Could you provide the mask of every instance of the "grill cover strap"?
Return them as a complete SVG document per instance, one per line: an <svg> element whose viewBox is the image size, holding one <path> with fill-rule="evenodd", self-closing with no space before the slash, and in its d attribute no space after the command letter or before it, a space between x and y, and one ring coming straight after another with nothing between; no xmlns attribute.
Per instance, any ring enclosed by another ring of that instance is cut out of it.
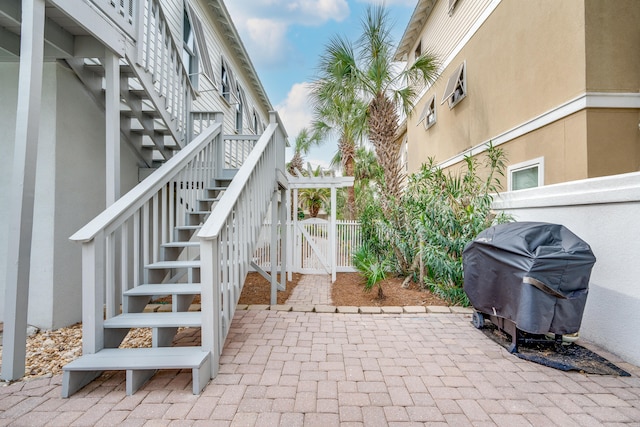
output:
<svg viewBox="0 0 640 427"><path fill-rule="evenodd" d="M560 299L567 299L567 297L551 288L542 282L534 278L527 276L523 277L523 283L529 284L548 294Z"/></svg>

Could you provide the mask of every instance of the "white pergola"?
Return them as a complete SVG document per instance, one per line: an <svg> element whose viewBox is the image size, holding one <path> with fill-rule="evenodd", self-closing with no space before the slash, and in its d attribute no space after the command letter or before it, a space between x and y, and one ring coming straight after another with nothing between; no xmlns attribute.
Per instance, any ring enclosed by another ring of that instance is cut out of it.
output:
<svg viewBox="0 0 640 427"><path fill-rule="evenodd" d="M331 192L330 209L329 239L330 243L330 267L333 283L336 279L337 258L336 245L336 189L341 188L350 187L354 185L354 177L343 177L337 176L332 172L326 175L322 173L320 176L314 176L310 173L305 177L298 170L296 176L286 172L289 189L293 189L293 202L290 198L292 193L287 192L287 215L291 215L291 205L298 207L298 192L300 189L319 188L329 188ZM288 265L293 265L293 250L287 250L287 261ZM294 230L296 230L298 225L298 218L295 214L292 220ZM288 247L293 248L293 238L294 232L290 234L288 242ZM290 281L292 277L292 271L289 267L288 273Z"/></svg>

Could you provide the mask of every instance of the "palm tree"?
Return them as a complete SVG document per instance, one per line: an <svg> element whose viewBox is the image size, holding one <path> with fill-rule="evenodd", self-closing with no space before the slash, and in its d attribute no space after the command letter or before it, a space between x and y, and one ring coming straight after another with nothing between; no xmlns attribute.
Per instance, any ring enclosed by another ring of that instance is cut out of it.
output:
<svg viewBox="0 0 640 427"><path fill-rule="evenodd" d="M321 208L327 209L330 205L331 201L331 194L329 188L305 188L300 190L299 195L299 202L302 206L304 208L308 209L310 217L315 218L317 217ZM313 171L309 165L309 171L312 176L322 176L323 171L320 165Z"/></svg>
<svg viewBox="0 0 640 427"><path fill-rule="evenodd" d="M307 154L312 146L319 144L318 134L315 133L311 134L307 128L302 128L295 140L294 151L294 155L287 166L287 171L293 175L297 175L297 171L303 171L303 155Z"/></svg>
<svg viewBox="0 0 640 427"><path fill-rule="evenodd" d="M353 46L348 40L338 37L331 40L327 48L331 55L325 55L333 61L325 65L332 73L333 83L330 87L338 93L344 91L364 97L367 107L367 126L368 136L374 147L377 159L383 170L384 179L380 193L384 209L388 208L389 202L398 199L401 194L403 177L401 172L400 157L401 142L397 137L399 125L398 109L402 109L405 114L410 114L421 89L426 85L432 83L437 78L438 62L434 55L426 51L404 70L398 71L394 59L394 44L390 33L391 25L388 13L384 6L369 6L362 22L362 34Z"/></svg>
<svg viewBox="0 0 640 427"><path fill-rule="evenodd" d="M339 66L335 67L342 60L339 56L343 50L339 39L334 38L327 47L320 61L318 79L313 83L311 96L315 112L313 127L316 132L323 137L332 132L338 133L338 155L344 176L354 176L355 170L355 152L366 130L366 104L357 96L353 86L344 84L341 80L343 76ZM353 219L356 215L355 196L354 187L347 187L347 206L346 219Z"/></svg>

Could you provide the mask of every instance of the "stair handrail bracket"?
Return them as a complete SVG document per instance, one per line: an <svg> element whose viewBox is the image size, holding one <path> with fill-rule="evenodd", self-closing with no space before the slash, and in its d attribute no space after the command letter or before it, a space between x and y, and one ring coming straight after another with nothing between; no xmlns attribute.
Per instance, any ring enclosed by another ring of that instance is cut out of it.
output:
<svg viewBox="0 0 640 427"><path fill-rule="evenodd" d="M200 199L218 171L215 170L215 154L222 143L222 117L206 129L190 143L149 176L70 237L70 240L82 243L83 354L92 354L112 345L105 341L103 325L104 320L116 316L120 310L122 291L141 285L145 265L159 260L159 245L175 241L171 231L177 226L184 225L186 213L195 210Z"/></svg>
<svg viewBox="0 0 640 427"><path fill-rule="evenodd" d="M220 356L250 264L254 246L258 240L262 224L274 194L278 190L277 177L277 169L284 169L284 152L286 141L286 134L276 113L272 111L270 123L222 196L214 210L197 235L200 240L201 270L202 349L212 353L212 378L217 375Z"/></svg>

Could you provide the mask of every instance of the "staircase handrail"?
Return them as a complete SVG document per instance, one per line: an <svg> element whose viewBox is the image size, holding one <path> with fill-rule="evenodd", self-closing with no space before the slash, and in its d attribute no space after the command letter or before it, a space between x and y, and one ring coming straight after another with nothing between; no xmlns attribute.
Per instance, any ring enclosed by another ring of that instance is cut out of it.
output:
<svg viewBox="0 0 640 427"><path fill-rule="evenodd" d="M217 238L221 230L240 196L263 153L269 144L277 129L284 129L280 123L277 121L269 124L256 144L253 150L244 162L242 166L238 171L233 180L221 198L215 212L203 226L198 235L199 239L209 240ZM284 139L282 143L284 145Z"/></svg>
<svg viewBox="0 0 640 427"><path fill-rule="evenodd" d="M84 243L93 240L100 232L109 228L119 226L156 193L187 164L214 138L222 133L222 123L218 122L206 129L189 144L170 159L148 177L119 199L69 238L70 240Z"/></svg>
<svg viewBox="0 0 640 427"><path fill-rule="evenodd" d="M198 234L200 241L201 276L202 350L212 352L211 377L216 377L223 345L231 324L244 282L250 266L253 249L258 240L260 229L270 204L277 204L280 187L286 184L279 185L284 167L284 153L286 142L286 133L276 112L270 112L270 123L246 159Z"/></svg>

